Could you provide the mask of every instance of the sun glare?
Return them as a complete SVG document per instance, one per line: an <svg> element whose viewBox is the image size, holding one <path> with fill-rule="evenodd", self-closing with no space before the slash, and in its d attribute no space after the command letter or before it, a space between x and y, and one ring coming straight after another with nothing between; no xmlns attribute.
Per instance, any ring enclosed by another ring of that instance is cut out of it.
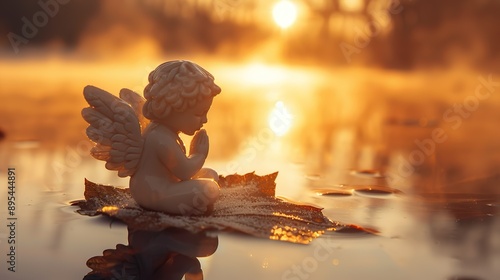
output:
<svg viewBox="0 0 500 280"><path fill-rule="evenodd" d="M269 126L274 133L278 136L283 136L288 132L292 125L293 116L290 113L285 105L282 101L277 101L271 113L269 119Z"/></svg>
<svg viewBox="0 0 500 280"><path fill-rule="evenodd" d="M297 15L297 9L296 5L291 2L286 0L279 1L281 2L276 3L274 7L272 12L274 20L278 26L279 26L283 29L285 29L289 27L296 21Z"/></svg>

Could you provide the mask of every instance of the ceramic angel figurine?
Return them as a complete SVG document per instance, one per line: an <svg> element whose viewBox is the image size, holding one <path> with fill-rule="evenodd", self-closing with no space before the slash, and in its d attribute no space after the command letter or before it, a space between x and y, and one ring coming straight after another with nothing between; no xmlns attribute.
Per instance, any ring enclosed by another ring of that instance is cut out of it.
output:
<svg viewBox="0 0 500 280"><path fill-rule="evenodd" d="M142 208L175 214L198 215L207 213L219 195L218 174L213 169L203 168L209 149L209 140L206 132L202 127L207 121L207 115L215 95L219 94L221 90L214 82L214 76L198 65L190 61L174 60L162 64L149 74L149 83L144 90L144 98L129 89L122 89L119 98L101 89L91 86L84 87L84 96L91 107L82 109L82 116L90 124L86 132L88 137L97 144L91 151L91 155L97 159L106 161L106 169L118 171L120 177L131 176L129 184L131 195ZM180 132L193 136L188 154L179 135Z"/></svg>

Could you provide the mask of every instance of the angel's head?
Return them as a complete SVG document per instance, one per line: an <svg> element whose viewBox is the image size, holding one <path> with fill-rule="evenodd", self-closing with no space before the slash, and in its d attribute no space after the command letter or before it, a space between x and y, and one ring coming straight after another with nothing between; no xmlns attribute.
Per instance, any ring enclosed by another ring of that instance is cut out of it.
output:
<svg viewBox="0 0 500 280"><path fill-rule="evenodd" d="M144 96L146 100L143 109L143 113L145 117L153 121L166 124L177 132L181 132L191 135L201 128L207 121L207 114L212 102L214 96L220 93L221 89L214 82L214 77L207 71L193 62L180 60L176 60L163 63L150 73L149 78L149 83L144 90Z"/></svg>

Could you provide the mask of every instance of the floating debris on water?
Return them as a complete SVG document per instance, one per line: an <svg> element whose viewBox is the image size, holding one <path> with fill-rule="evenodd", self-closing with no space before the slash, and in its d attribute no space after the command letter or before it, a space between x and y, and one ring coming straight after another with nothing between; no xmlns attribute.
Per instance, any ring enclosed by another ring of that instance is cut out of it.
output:
<svg viewBox="0 0 500 280"><path fill-rule="evenodd" d="M350 234L363 234L376 235L380 233L378 230L372 228L364 227L356 225L348 225L336 230L335 233Z"/></svg>
<svg viewBox="0 0 500 280"><path fill-rule="evenodd" d="M327 189L315 190L316 195L325 196L341 197L352 196L353 194L353 190L351 189L344 189L340 187L339 188Z"/></svg>
<svg viewBox="0 0 500 280"><path fill-rule="evenodd" d="M346 196L350 196L356 194L381 196L395 194L402 194L403 192L397 189L392 188L384 186L374 185L346 185L342 184L336 186L332 188L324 189L318 189L313 191L318 195L323 196L334 196L332 197L339 196L339 197Z"/></svg>
<svg viewBox="0 0 500 280"><path fill-rule="evenodd" d="M370 186L357 186L354 188L354 192L359 194L370 195L385 195L396 194L400 194L403 192L402 191L392 188L384 186L372 185Z"/></svg>
<svg viewBox="0 0 500 280"><path fill-rule="evenodd" d="M364 177L380 178L384 178L386 176L381 173L382 172L375 170L366 169L362 170L352 170L350 173L355 176Z"/></svg>

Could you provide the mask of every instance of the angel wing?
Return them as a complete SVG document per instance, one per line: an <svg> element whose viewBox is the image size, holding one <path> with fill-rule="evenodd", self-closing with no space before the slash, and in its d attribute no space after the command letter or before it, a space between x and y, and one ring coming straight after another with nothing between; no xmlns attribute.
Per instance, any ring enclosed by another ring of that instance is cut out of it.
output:
<svg viewBox="0 0 500 280"><path fill-rule="evenodd" d="M144 116L142 112L142 110L143 106L146 101L144 98L137 93L129 89L125 88L122 88L119 94L120 98L124 100L128 103L130 104L130 105L134 111L138 119L141 126L141 132L143 132L148 125L150 121L146 118Z"/></svg>
<svg viewBox="0 0 500 280"><path fill-rule="evenodd" d="M82 116L90 124L86 131L87 136L97 145L91 149L91 154L95 159L106 161L105 167L110 170L117 170L120 177L125 177L133 175L137 168L142 153L143 145L143 139L141 133L141 128L138 117L131 106L123 100L103 90L93 86L86 86L84 89L84 96L90 107L82 109Z"/></svg>

